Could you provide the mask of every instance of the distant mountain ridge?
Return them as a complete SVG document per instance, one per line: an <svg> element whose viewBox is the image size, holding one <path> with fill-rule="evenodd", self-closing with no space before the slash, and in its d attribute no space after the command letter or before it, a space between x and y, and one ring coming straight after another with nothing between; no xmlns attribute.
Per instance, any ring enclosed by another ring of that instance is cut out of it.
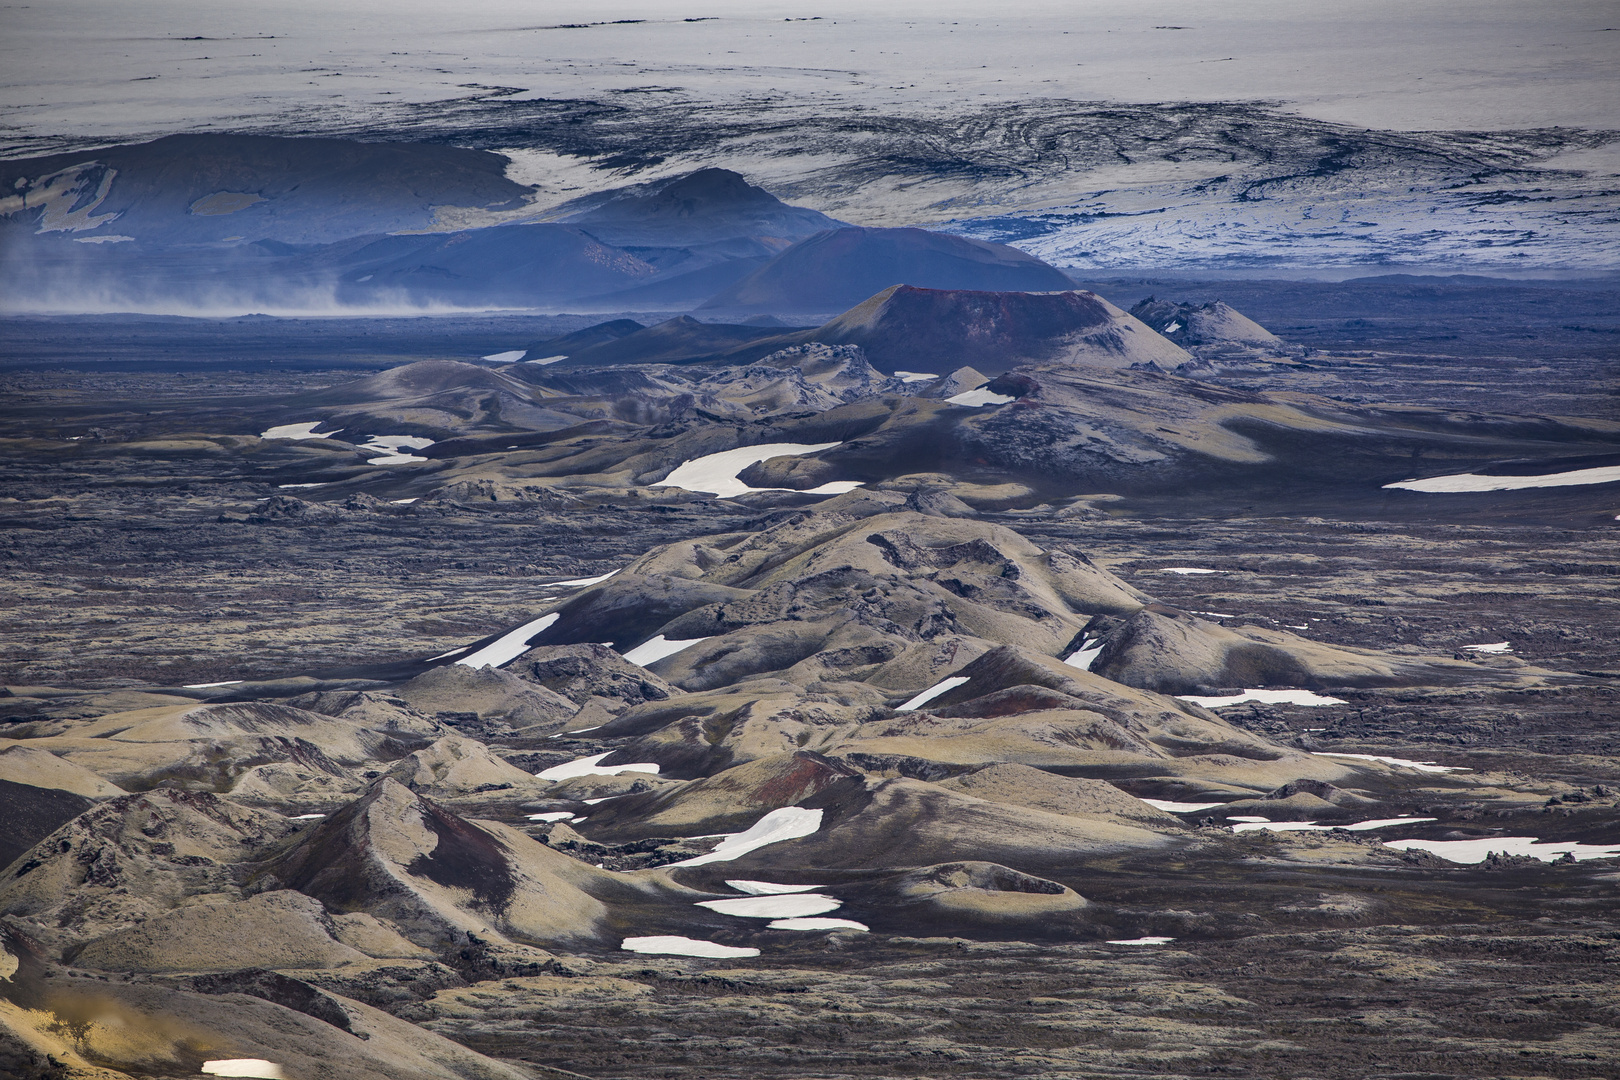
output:
<svg viewBox="0 0 1620 1080"><path fill-rule="evenodd" d="M940 289L1051 291L1074 287L1065 273L1009 246L913 228L855 228L810 208L792 206L728 169L711 168L585 196L545 209L535 189L509 178L506 157L448 146L220 134L173 136L143 144L0 164L0 233L7 308L18 311L393 310L416 308L569 310L606 312L704 310L734 318L763 313L828 315L897 283Z"/></svg>

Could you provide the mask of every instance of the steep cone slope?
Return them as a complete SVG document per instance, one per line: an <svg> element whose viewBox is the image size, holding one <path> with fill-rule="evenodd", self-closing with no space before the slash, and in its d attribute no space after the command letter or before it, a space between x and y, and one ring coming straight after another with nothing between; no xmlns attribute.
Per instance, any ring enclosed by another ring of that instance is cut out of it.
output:
<svg viewBox="0 0 1620 1080"><path fill-rule="evenodd" d="M573 204L554 209L547 217L577 226L614 245L693 245L740 238L777 240L780 245L838 227L840 223L817 211L788 205L729 169L708 168L671 179L589 196Z"/></svg>
<svg viewBox="0 0 1620 1080"><path fill-rule="evenodd" d="M945 375L966 364L993 375L1027 363L1054 362L1108 368L1150 364L1170 370L1191 360L1191 356L1135 318L1090 292L999 292L913 287L909 284L888 288L817 329L812 336L818 342L860 345L879 368Z"/></svg>
<svg viewBox="0 0 1620 1080"><path fill-rule="evenodd" d="M719 311L828 312L845 310L898 283L934 289L1012 290L1033 292L1072 289L1073 281L1057 269L1012 247L917 229L844 228L822 233L796 243L735 285L712 297L702 308Z"/></svg>
<svg viewBox="0 0 1620 1080"><path fill-rule="evenodd" d="M365 796L320 824L288 851L264 865L261 875L317 898L333 911L362 911L390 920L413 942L440 952L470 932L486 940L532 942L592 938L607 910L586 888L613 889L612 876L552 851L524 834L501 824L469 822L386 777L374 783Z"/></svg>
<svg viewBox="0 0 1620 1080"><path fill-rule="evenodd" d="M1131 308L1130 314L1178 345L1185 347L1231 343L1263 347L1281 345L1281 340L1265 328L1221 301L1199 305L1154 300L1150 297Z"/></svg>

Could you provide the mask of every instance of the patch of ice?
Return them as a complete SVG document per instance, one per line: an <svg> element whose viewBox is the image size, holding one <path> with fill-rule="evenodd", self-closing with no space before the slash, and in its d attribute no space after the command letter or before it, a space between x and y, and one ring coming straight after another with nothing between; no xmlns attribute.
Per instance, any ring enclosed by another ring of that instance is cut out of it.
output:
<svg viewBox="0 0 1620 1080"><path fill-rule="evenodd" d="M708 636L692 639L667 639L660 634L623 654L625 660L638 665L644 666L680 652L703 641L709 640Z"/></svg>
<svg viewBox="0 0 1620 1080"><path fill-rule="evenodd" d="M557 355L529 360L527 363L541 365L548 365L557 363L568 358L566 353Z"/></svg>
<svg viewBox="0 0 1620 1080"><path fill-rule="evenodd" d="M663 480L653 483L651 487L671 487L723 497L731 497L755 491L794 490L777 488L754 488L738 479L738 474L753 464L779 456L801 456L835 448L840 442L818 444L772 443L736 448L683 462ZM835 481L801 492L805 494L841 494L862 485L858 481Z"/></svg>
<svg viewBox="0 0 1620 1080"><path fill-rule="evenodd" d="M1107 943L1112 945L1133 946L1153 946L1167 944L1176 939L1172 937L1164 936L1146 936L1135 939L1116 939L1108 940Z"/></svg>
<svg viewBox="0 0 1620 1080"><path fill-rule="evenodd" d="M1179 321L1174 321L1165 327L1162 333L1166 334L1170 334L1175 332L1181 328Z"/></svg>
<svg viewBox="0 0 1620 1080"><path fill-rule="evenodd" d="M751 895L777 895L807 892L823 887L818 885L788 885L741 879L731 879L726 881L727 886Z"/></svg>
<svg viewBox="0 0 1620 1080"><path fill-rule="evenodd" d="M419 497L403 498L390 501L392 505L410 505L417 501Z"/></svg>
<svg viewBox="0 0 1620 1080"><path fill-rule="evenodd" d="M842 906L842 902L834 897L818 893L797 893L795 894L750 896L698 902L695 906L701 906L722 914L748 918L799 918L824 914Z"/></svg>
<svg viewBox="0 0 1620 1080"><path fill-rule="evenodd" d="M940 682L916 695L904 703L897 707L897 711L913 711L953 689L970 681L970 677L964 676L954 676L945 679Z"/></svg>
<svg viewBox="0 0 1620 1080"><path fill-rule="evenodd" d="M1090 645L1084 642L1082 647L1069 655L1064 661L1065 664L1087 671L1091 670L1092 665L1103 650L1103 644Z"/></svg>
<svg viewBox="0 0 1620 1080"><path fill-rule="evenodd" d="M820 827L823 815L823 810L789 806L770 811L745 832L727 835L713 851L670 865L674 867L703 865L715 862L731 861L764 846L814 834Z"/></svg>
<svg viewBox="0 0 1620 1080"><path fill-rule="evenodd" d="M227 681L214 682L199 684L185 684L184 688L196 689L207 688L211 688L241 684L245 680L229 680Z"/></svg>
<svg viewBox="0 0 1620 1080"><path fill-rule="evenodd" d="M1204 568L1190 567L1165 567L1158 568L1159 572L1181 575L1205 575L1226 573L1226 571Z"/></svg>
<svg viewBox="0 0 1620 1080"><path fill-rule="evenodd" d="M964 392L945 399L948 403L960 406L977 408L989 405L1001 405L1014 401L1015 397L993 393L982 388Z"/></svg>
<svg viewBox="0 0 1620 1080"><path fill-rule="evenodd" d="M513 363L521 360L527 353L527 349L518 349L487 355L480 358L484 361L494 363Z"/></svg>
<svg viewBox="0 0 1620 1080"><path fill-rule="evenodd" d="M802 931L837 930L852 930L862 932L869 932L869 927L865 924L851 920L835 918L786 918L775 920L768 924L767 929Z"/></svg>
<svg viewBox="0 0 1620 1080"><path fill-rule="evenodd" d="M931 381L941 377L936 374L911 372L907 371L895 371L894 376L906 384Z"/></svg>
<svg viewBox="0 0 1620 1080"><path fill-rule="evenodd" d="M623 765L608 766L598 765L601 761L616 751L610 751L554 766L535 774L538 778L554 782L576 777L590 775L616 775L623 772L633 771L657 774L661 767L655 763L635 763ZM599 802L605 800L587 800L587 802Z"/></svg>
<svg viewBox="0 0 1620 1080"><path fill-rule="evenodd" d="M367 459L367 464L378 465L390 465L428 461L429 459L403 452L407 449L422 449L434 444L434 440L421 437L401 435L374 435L359 449L370 451L385 451L381 456Z"/></svg>
<svg viewBox="0 0 1620 1080"><path fill-rule="evenodd" d="M326 486L325 483L316 482L318 483L304 483L286 484L278 485L278 489L304 489L322 486ZM324 436L315 436L319 438Z"/></svg>
<svg viewBox="0 0 1620 1080"><path fill-rule="evenodd" d="M1140 800L1158 809L1174 813L1191 813L1216 808L1225 804L1220 802L1195 803L1153 799L1140 799Z"/></svg>
<svg viewBox="0 0 1620 1080"><path fill-rule="evenodd" d="M1460 646L1462 650L1485 654L1505 654L1511 652L1511 643L1503 642Z"/></svg>
<svg viewBox="0 0 1620 1080"><path fill-rule="evenodd" d="M1244 821L1234 818L1239 823L1229 827L1235 832L1262 830L1274 832L1317 831L1330 831L1336 829L1351 831L1364 831L1397 825L1410 824L1438 820L1432 817L1403 817L1391 819L1377 819L1342 825L1319 824L1307 822Z"/></svg>
<svg viewBox="0 0 1620 1080"><path fill-rule="evenodd" d="M757 948L725 946L717 943L697 940L680 936L648 936L627 938L621 943L621 949L642 954L688 956L706 958L742 958L759 956L761 951Z"/></svg>
<svg viewBox="0 0 1620 1080"><path fill-rule="evenodd" d="M575 818L574 813L563 811L547 812L528 815L525 820L539 822L550 822L569 821Z"/></svg>
<svg viewBox="0 0 1620 1080"><path fill-rule="evenodd" d="M1399 489L1430 493L1470 493L1600 484L1620 481L1620 466L1608 466L1533 476L1490 476L1466 474L1411 480L1384 485L1384 489Z"/></svg>
<svg viewBox="0 0 1620 1080"><path fill-rule="evenodd" d="M285 1076L279 1064L263 1059L253 1059L225 1059L204 1061L201 1067L202 1073L223 1077L258 1078L258 1080L285 1080Z"/></svg>
<svg viewBox="0 0 1620 1080"><path fill-rule="evenodd" d="M323 813L311 813L309 814L295 815L290 820L315 820L324 819L327 815Z"/></svg>
<svg viewBox="0 0 1620 1080"><path fill-rule="evenodd" d="M1383 846L1401 850L1424 850L1452 862L1463 864L1482 863L1492 851L1504 854L1530 856L1546 862L1554 861L1569 852L1577 861L1620 857L1620 844L1594 845L1571 842L1544 842L1528 837L1496 837L1470 840L1438 840L1406 839L1386 841Z"/></svg>
<svg viewBox="0 0 1620 1080"><path fill-rule="evenodd" d="M550 627L560 616L556 613L550 613L524 624L468 656L455 663L476 668L487 666L499 667L527 651L529 639Z"/></svg>
<svg viewBox="0 0 1620 1080"><path fill-rule="evenodd" d="M549 588L581 588L596 584L606 580L618 573L617 569L598 576L548 583L542 587Z"/></svg>
<svg viewBox="0 0 1620 1080"><path fill-rule="evenodd" d="M1366 754L1329 752L1313 752L1313 756L1321 756L1359 760L1410 768L1421 772L1434 773L1448 773L1454 771L1472 771L1465 767L1449 767L1430 762L1421 762L1394 757Z"/></svg>
<svg viewBox="0 0 1620 1080"><path fill-rule="evenodd" d="M325 422L319 420L314 422L290 424L274 426L261 433L260 439L298 440L328 438L344 429L336 429L330 432L316 434L313 430Z"/></svg>
<svg viewBox="0 0 1620 1080"><path fill-rule="evenodd" d="M1245 689L1239 694L1228 696L1177 695L1177 699L1186 701L1208 708L1221 708L1253 701L1268 704L1289 704L1307 706L1321 706L1347 704L1345 700L1323 695L1300 689L1283 690Z"/></svg>

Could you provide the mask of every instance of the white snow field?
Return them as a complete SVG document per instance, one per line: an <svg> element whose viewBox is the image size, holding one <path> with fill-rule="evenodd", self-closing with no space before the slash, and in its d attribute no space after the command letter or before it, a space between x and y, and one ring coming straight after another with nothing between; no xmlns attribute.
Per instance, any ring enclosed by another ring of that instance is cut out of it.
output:
<svg viewBox="0 0 1620 1080"><path fill-rule="evenodd" d="M1531 856L1546 862L1556 861L1569 852L1577 862L1620 856L1620 843L1595 845L1572 842L1544 842L1528 837L1494 837L1468 840L1438 840L1404 839L1386 841L1383 846L1403 850L1424 850L1449 861L1461 864L1481 864L1493 851L1508 855Z"/></svg>
<svg viewBox="0 0 1620 1080"><path fill-rule="evenodd" d="M823 815L823 810L788 806L771 811L744 832L729 835L713 850L705 854L668 865L672 867L695 866L734 860L761 847L814 834L820 827Z"/></svg>
<svg viewBox="0 0 1620 1080"><path fill-rule="evenodd" d="M570 812L562 811L545 812L527 815L525 820L537 822L548 822L569 821L574 819L576 815Z"/></svg>
<svg viewBox="0 0 1620 1080"><path fill-rule="evenodd" d="M551 613L535 619L509 632L490 644L459 660L455 664L476 668L487 666L498 667L513 660L527 650L529 639L551 626L560 616L556 613Z"/></svg>
<svg viewBox="0 0 1620 1080"><path fill-rule="evenodd" d="M263 1059L246 1059L224 1059L204 1061L201 1067L201 1073L223 1077L254 1078L258 1080L287 1080L280 1064Z"/></svg>
<svg viewBox="0 0 1620 1080"><path fill-rule="evenodd" d="M239 684L246 680L228 680L226 681L214 682L198 684L185 684L184 688L194 689L213 688Z"/></svg>
<svg viewBox="0 0 1620 1080"><path fill-rule="evenodd" d="M1237 823L1228 827L1236 832L1261 830L1275 832L1312 832L1339 829L1350 831L1363 831L1394 826L1437 820L1432 817L1404 817L1400 818L1368 820L1347 825L1333 825L1297 822L1245 821L1233 818Z"/></svg>
<svg viewBox="0 0 1620 1080"><path fill-rule="evenodd" d="M1395 757L1368 754L1329 752L1312 752L1314 756L1319 756L1367 761L1408 768L1427 773L1447 773L1455 771L1472 771L1464 767L1445 766L1430 762L1420 762L1413 760Z"/></svg>
<svg viewBox="0 0 1620 1080"><path fill-rule="evenodd" d="M1154 799L1149 798L1140 800L1158 809L1174 813L1190 813L1217 808L1226 804L1219 802L1206 802L1196 803Z"/></svg>
<svg viewBox="0 0 1620 1080"><path fill-rule="evenodd" d="M622 654L630 662L641 666L645 666L662 659L676 654L703 641L709 640L708 636L692 639L667 639L661 634Z"/></svg>
<svg viewBox="0 0 1620 1080"><path fill-rule="evenodd" d="M818 885L788 885L742 879L729 879L724 883L740 892L756 896L775 895L809 892L822 887Z"/></svg>
<svg viewBox="0 0 1620 1080"><path fill-rule="evenodd" d="M897 711L913 711L953 689L970 681L970 677L964 676L954 676L945 679L916 695L896 708Z"/></svg>
<svg viewBox="0 0 1620 1080"><path fill-rule="evenodd" d="M807 918L790 918L774 920L767 925L768 929L801 931L850 930L869 933L869 927L865 924L852 920L836 918L825 918L809 917Z"/></svg>
<svg viewBox="0 0 1620 1080"><path fill-rule="evenodd" d="M1207 568L1187 567L1178 567L1158 568L1160 572L1181 575L1210 575L1224 573L1226 572Z"/></svg>
<svg viewBox="0 0 1620 1080"><path fill-rule="evenodd" d="M1258 702L1266 704L1289 704L1315 707L1319 706L1348 704L1345 700L1317 694L1307 690L1295 689L1272 690L1262 689L1245 689L1240 694L1225 696L1178 695L1176 699L1186 701L1208 708L1216 709L1248 702Z"/></svg>
<svg viewBox="0 0 1620 1080"><path fill-rule="evenodd" d="M1082 670L1090 671L1093 664L1103 650L1103 643L1094 645L1086 644L1065 658L1064 663Z"/></svg>
<svg viewBox="0 0 1620 1080"><path fill-rule="evenodd" d="M699 902L695 905L707 908L722 914L748 918L800 918L821 915L841 907L843 902L834 897L818 893L794 893L790 894L739 897Z"/></svg>
<svg viewBox="0 0 1620 1080"><path fill-rule="evenodd" d="M1511 653L1511 644L1505 641L1493 643L1466 645L1460 647L1461 650L1490 655L1499 655Z"/></svg>
<svg viewBox="0 0 1620 1080"><path fill-rule="evenodd" d="M596 584L606 580L618 573L617 569L603 574L591 577L547 583L541 587L548 588L581 588Z"/></svg>
<svg viewBox="0 0 1620 1080"><path fill-rule="evenodd" d="M931 381L939 379L941 376L935 374L904 371L896 371L893 376L899 379L904 383L915 383Z"/></svg>
<svg viewBox="0 0 1620 1080"><path fill-rule="evenodd" d="M674 487L724 498L756 491L793 489L755 488L738 479L738 474L753 464L780 456L801 456L835 448L840 442L818 444L777 443L761 444L724 451L683 462L663 480L653 483L650 487ZM861 486L860 482L834 481L803 492L807 494L840 494Z"/></svg>
<svg viewBox="0 0 1620 1080"><path fill-rule="evenodd" d="M538 778L554 782L587 775L613 775L632 771L656 774L661 770L657 763L638 763L610 766L603 766L598 763L616 751L609 751L604 753L578 759L554 766L535 774ZM586 800L591 803L606 800Z"/></svg>
<svg viewBox="0 0 1620 1080"><path fill-rule="evenodd" d="M417 436L395 435L373 435L360 449L368 451L382 451L381 456L368 458L368 464L381 465L409 464L429 460L422 457L405 453L406 449L420 449L433 445L435 440Z"/></svg>
<svg viewBox="0 0 1620 1080"><path fill-rule="evenodd" d="M344 429L337 429L332 432L316 434L313 429L320 426L324 421L319 421L274 426L261 433L260 438L268 440L296 440L328 438Z"/></svg>
<svg viewBox="0 0 1620 1080"><path fill-rule="evenodd" d="M980 388L961 393L945 399L949 403L960 406L977 408L989 405L1000 405L1015 401L1015 397L998 394Z"/></svg>
<svg viewBox="0 0 1620 1080"><path fill-rule="evenodd" d="M527 349L520 349L500 352L480 357L481 360L492 363L512 363L522 360L527 353Z"/></svg>
<svg viewBox="0 0 1620 1080"><path fill-rule="evenodd" d="M756 957L761 954L759 949L750 947L735 947L678 936L648 936L625 938L621 944L622 950L651 955L670 955L720 959Z"/></svg>
<svg viewBox="0 0 1620 1080"><path fill-rule="evenodd" d="M1601 467L1532 476L1493 476L1465 474L1410 480L1384 485L1384 489L1397 489L1431 493L1471 493L1601 484L1620 481L1620 466Z"/></svg>
<svg viewBox="0 0 1620 1080"><path fill-rule="evenodd" d="M1106 944L1128 946L1153 946L1167 944L1175 940L1173 937L1163 936L1147 936L1135 939L1109 939Z"/></svg>

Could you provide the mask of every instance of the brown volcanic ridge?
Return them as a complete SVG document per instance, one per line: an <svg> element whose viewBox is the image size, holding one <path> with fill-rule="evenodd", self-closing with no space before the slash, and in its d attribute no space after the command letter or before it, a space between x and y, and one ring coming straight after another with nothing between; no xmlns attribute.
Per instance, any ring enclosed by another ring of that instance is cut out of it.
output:
<svg viewBox="0 0 1620 1080"><path fill-rule="evenodd" d="M1241 806L1320 827L1412 813L1413 800L1513 804L1542 796L1488 773L1425 773L1382 761L1323 756L1258 735L1171 693L1285 685L1343 693L1383 686L1416 696L1484 686L1534 691L1577 680L1550 670L1339 646L1283 630L1224 625L1157 602L1071 548L1040 548L1010 529L963 516L960 504L858 490L760 527L657 547L605 580L534 608L556 617L501 656L425 661L409 679L300 683L301 696L262 701L254 684L149 693L104 713L35 722L2 755L8 808L8 825L29 845L0 874L4 1045L16 1062L54 1058L70 1076L192 1075L209 1059L267 1059L291 1077L512 1077L526 1074L399 1018L465 1013L479 982L594 994L627 948L647 938L683 938L723 958L672 961L767 970L815 948L867 948L927 935L1097 943L1150 930L1180 937L1211 925L1147 894L1128 907L1087 894L1123 866L1197 863L1236 870L1251 856L1247 838L1144 802L1149 797ZM1340 874L1389 874L1402 852L1340 838L1331 847ZM1250 917L1283 928L1295 917L1280 907Z"/></svg>

